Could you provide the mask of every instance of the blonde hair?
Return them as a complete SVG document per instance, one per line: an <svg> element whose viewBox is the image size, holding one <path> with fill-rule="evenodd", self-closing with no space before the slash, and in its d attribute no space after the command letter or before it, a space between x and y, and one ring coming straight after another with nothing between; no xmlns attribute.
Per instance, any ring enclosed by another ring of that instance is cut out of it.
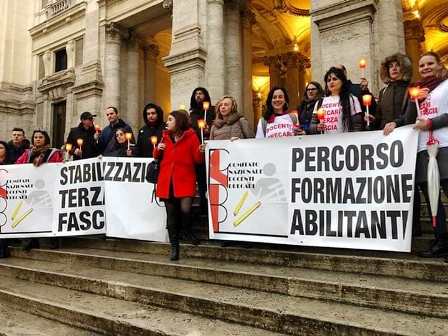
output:
<svg viewBox="0 0 448 336"><path fill-rule="evenodd" d="M230 99L232 103L231 108L230 115L233 114L237 114L238 112L238 108L237 103L234 97L226 95L227 96L223 96L221 99L220 98L216 104L216 119L223 119L220 112L220 108L222 104L224 99Z"/></svg>

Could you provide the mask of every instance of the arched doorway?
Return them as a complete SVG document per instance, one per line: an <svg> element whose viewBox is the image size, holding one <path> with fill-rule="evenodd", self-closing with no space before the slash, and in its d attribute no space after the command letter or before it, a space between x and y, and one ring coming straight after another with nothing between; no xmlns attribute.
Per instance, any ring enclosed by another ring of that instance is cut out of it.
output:
<svg viewBox="0 0 448 336"><path fill-rule="evenodd" d="M252 53L253 57L252 80L254 115L255 121L259 118L269 90L272 86L281 86L286 88L289 94L291 108L295 108L301 100L305 85L311 78L310 64L311 44L311 24L310 11L311 1L307 0L252 0L248 7L253 14L252 37Z"/></svg>

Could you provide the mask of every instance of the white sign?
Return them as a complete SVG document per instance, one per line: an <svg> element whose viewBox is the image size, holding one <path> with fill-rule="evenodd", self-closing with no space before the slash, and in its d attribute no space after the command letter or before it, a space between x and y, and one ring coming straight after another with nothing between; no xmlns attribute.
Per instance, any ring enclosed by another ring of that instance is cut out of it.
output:
<svg viewBox="0 0 448 336"><path fill-rule="evenodd" d="M396 130L386 138L381 131L294 137L275 139L233 141L209 141L206 157L209 177L209 230L211 239L222 239L286 244L398 251L410 251L411 246L414 178L418 133L409 126Z"/></svg>

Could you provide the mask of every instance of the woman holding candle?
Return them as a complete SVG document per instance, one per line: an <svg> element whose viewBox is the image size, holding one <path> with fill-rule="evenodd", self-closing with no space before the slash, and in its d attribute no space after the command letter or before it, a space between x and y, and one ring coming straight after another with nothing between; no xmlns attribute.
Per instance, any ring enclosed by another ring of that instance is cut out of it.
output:
<svg viewBox="0 0 448 336"><path fill-rule="evenodd" d="M419 87L418 94L414 100L408 104L406 112L404 116L396 121L385 125L384 132L386 135L393 131L397 126L415 123L415 127L419 131L419 137L415 179L417 184L423 192L425 198L429 207L429 201L427 181L429 154L428 156L427 145L430 135L439 142L439 148L437 158L440 176L440 187L448 197L448 79L448 73L442 64L439 55L433 52L427 52L422 55L419 60L419 72L422 80L410 85L411 88ZM440 199L436 220L435 233L435 240L430 249L422 253L421 256L426 257L437 257L448 256L448 238L446 221L444 208ZM418 116L416 104L419 104L420 116Z"/></svg>
<svg viewBox="0 0 448 336"><path fill-rule="evenodd" d="M205 145L201 145L194 131L190 126L190 121L187 111L178 110L170 113L167 120L167 130L163 132L162 140L154 150L154 158L161 160L156 195L164 201L167 214L167 226L171 247L171 260L179 260L179 241L182 229L183 228L186 235L191 237L194 243L198 243L198 239L192 235L191 228L191 218L190 214L193 198L196 193L196 177L195 166L203 162L203 153L205 149Z"/></svg>
<svg viewBox="0 0 448 336"><path fill-rule="evenodd" d="M237 111L237 104L234 98L230 96L223 96L216 105L217 115L210 132L210 140L231 140L253 138L254 134L250 128L248 120Z"/></svg>
<svg viewBox="0 0 448 336"><path fill-rule="evenodd" d="M288 113L289 103L289 97L287 92L284 88L278 87L273 87L269 93L266 102L266 107L262 117L258 123L256 134L256 138L276 138L304 134L304 131L299 126L298 118L296 113Z"/></svg>
<svg viewBox="0 0 448 336"><path fill-rule="evenodd" d="M63 162L63 156L61 150L54 148L50 148L50 138L47 132L42 130L34 130L32 137L32 147L28 149L20 156L16 162L18 164L33 163L37 167L44 163L52 163Z"/></svg>
<svg viewBox="0 0 448 336"><path fill-rule="evenodd" d="M153 143L151 140L152 137L156 137L156 144L160 141L162 137L162 133L166 126L163 120L163 115L164 113L161 107L153 103L150 103L144 106L143 113L143 118L145 125L139 130L137 140L136 149L136 153L138 157L147 157L151 158L153 155Z"/></svg>
<svg viewBox="0 0 448 336"><path fill-rule="evenodd" d="M299 114L299 119L300 127L307 133L309 133L310 126L312 122L314 114L313 115L314 108L317 102L322 98L324 94L322 86L317 82L312 81L306 86L302 101L298 108Z"/></svg>
<svg viewBox="0 0 448 336"><path fill-rule="evenodd" d="M104 156L113 157L131 157L135 156L134 151L135 151L133 135L129 132L122 128L119 128L115 133L115 142L113 146L113 150L109 152L104 154Z"/></svg>
<svg viewBox="0 0 448 336"><path fill-rule="evenodd" d="M327 96L319 100L314 109L314 113L322 115L318 123L312 123L310 129L310 134L317 134L322 132L329 133L339 133L357 131L363 130L363 113L358 99L350 93L350 86L344 71L333 66L325 75L324 79L326 84L325 91ZM325 112L322 117L323 110Z"/></svg>
<svg viewBox="0 0 448 336"><path fill-rule="evenodd" d="M375 125L375 128L383 129L385 125L399 118L401 118L405 111L409 102L408 89L412 75L412 64L410 58L402 54L398 53L385 58L381 65L380 74L381 78L385 84L384 88L380 90L379 99L377 106L377 110L375 118L371 118L371 122Z"/></svg>

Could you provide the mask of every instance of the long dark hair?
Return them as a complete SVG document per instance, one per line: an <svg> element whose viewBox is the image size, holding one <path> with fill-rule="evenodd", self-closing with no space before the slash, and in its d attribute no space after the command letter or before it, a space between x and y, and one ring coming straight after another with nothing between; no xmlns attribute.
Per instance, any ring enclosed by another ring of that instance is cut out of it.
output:
<svg viewBox="0 0 448 336"><path fill-rule="evenodd" d="M325 92L327 96L332 95L328 88L328 84L327 81L330 76L333 75L342 81L342 85L341 90L339 94L340 99L340 103L342 107L343 120L344 130L351 131L353 127L352 123L351 112L351 106L350 101L352 98L350 92L350 84L343 70L335 67L331 67L327 72L324 77L325 85Z"/></svg>
<svg viewBox="0 0 448 336"><path fill-rule="evenodd" d="M142 113L143 113L143 119L145 123L145 124L149 126L149 122L148 122L146 113L148 109L154 108L157 114L157 117L156 126L162 125L164 123L163 119L163 115L164 113L161 107L160 106L153 103L149 103L145 105L145 106Z"/></svg>
<svg viewBox="0 0 448 336"><path fill-rule="evenodd" d="M324 91L322 87L319 82L314 81L310 81L306 86L304 90L303 97L303 102L310 102L310 100L308 98L307 91L310 85L312 85L316 87L317 89L317 95L315 99L316 100L320 99L324 95Z"/></svg>
<svg viewBox="0 0 448 336"><path fill-rule="evenodd" d="M187 130L191 127L191 124L189 116L187 111L183 110L175 110L170 113L171 116L173 116L176 122L176 128L174 133L182 133Z"/></svg>
<svg viewBox="0 0 448 336"><path fill-rule="evenodd" d="M271 116L275 113L273 108L272 106L272 102L274 93L276 90L280 90L283 92L285 99L285 103L283 106L283 110L284 112L288 110L289 104L289 97L287 92L285 88L275 86L270 90L266 100L266 105L265 110L263 113L263 117L266 121L270 119Z"/></svg>
<svg viewBox="0 0 448 336"><path fill-rule="evenodd" d="M198 105L197 101L196 103L195 95L197 91L201 91L204 93L205 99L204 97L204 102L209 102L211 107L211 99L208 90L203 87L198 87L193 90L190 101L190 109L191 111L196 110L201 110L202 112L203 107Z"/></svg>

